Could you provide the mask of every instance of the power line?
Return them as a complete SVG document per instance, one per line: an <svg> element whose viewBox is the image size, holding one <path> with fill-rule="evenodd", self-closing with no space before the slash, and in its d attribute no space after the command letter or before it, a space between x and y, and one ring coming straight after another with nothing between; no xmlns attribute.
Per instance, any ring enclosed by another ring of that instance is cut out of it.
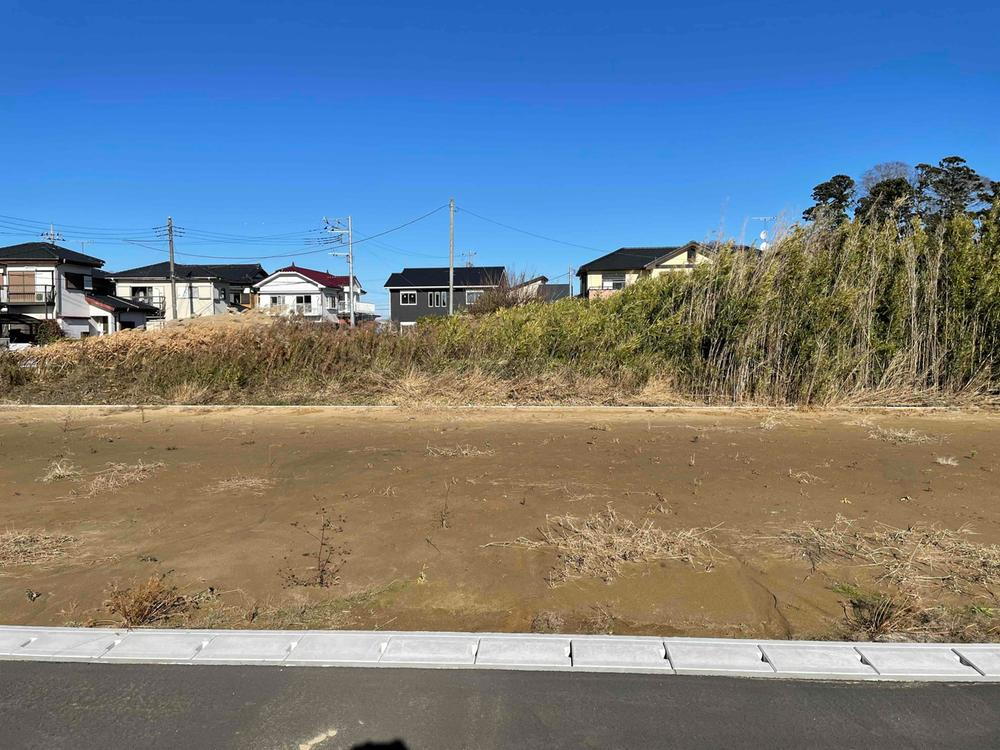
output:
<svg viewBox="0 0 1000 750"><path fill-rule="evenodd" d="M601 249L561 240L521 229L517 227L494 220L471 211L465 208L459 207L459 210L480 219L504 228L530 236L559 244L600 252L605 252Z"/></svg>
<svg viewBox="0 0 1000 750"><path fill-rule="evenodd" d="M290 253L272 255L238 256L222 256L203 254L178 252L174 254L188 257L227 260L263 260L279 258L293 258L298 256L324 253L328 252L325 246L318 249L306 250ZM354 245L369 241L402 229L427 218L446 208L448 204L444 204L422 215L401 224L366 237L354 240ZM127 239L121 240L161 252L167 252L161 248L157 248ZM325 244L335 244L331 242Z"/></svg>

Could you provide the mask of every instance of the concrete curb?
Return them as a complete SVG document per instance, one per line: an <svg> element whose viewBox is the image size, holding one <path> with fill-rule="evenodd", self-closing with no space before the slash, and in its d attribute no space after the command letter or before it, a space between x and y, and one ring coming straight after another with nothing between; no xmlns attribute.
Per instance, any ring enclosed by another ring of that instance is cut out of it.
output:
<svg viewBox="0 0 1000 750"><path fill-rule="evenodd" d="M0 626L0 660L26 660L64 662L188 664L227 665L400 667L717 675L810 679L1000 682L1000 644L919 644L757 640L620 636L352 631L118 630L113 629Z"/></svg>

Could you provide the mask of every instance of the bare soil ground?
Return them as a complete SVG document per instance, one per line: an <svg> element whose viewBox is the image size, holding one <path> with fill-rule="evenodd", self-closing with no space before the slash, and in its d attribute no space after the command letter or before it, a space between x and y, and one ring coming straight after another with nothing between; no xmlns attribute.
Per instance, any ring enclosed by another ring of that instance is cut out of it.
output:
<svg viewBox="0 0 1000 750"><path fill-rule="evenodd" d="M822 412L608 409L266 409L244 408L71 409L6 409L0 416L0 621L9 624L107 624L152 622L162 625L582 632L830 638L843 633L846 606L855 620L867 614L848 602L860 592L887 592L896 609L945 607L979 617L976 637L998 637L996 583L1000 570L1000 431L992 412Z"/></svg>

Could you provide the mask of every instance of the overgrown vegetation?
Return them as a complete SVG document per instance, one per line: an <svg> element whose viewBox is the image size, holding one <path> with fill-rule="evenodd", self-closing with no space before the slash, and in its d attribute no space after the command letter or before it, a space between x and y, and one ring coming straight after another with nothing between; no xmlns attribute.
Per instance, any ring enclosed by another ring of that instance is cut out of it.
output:
<svg viewBox="0 0 1000 750"><path fill-rule="evenodd" d="M833 404L955 402L998 395L1000 387L1000 203L977 218L961 212L925 224L917 217L902 233L894 220L876 224L869 221L817 222L795 228L763 253L726 245L716 248L715 259L691 272L642 281L607 299L522 304L479 316L465 315L425 321L404 336L370 329L349 332L294 320L256 326L185 326L157 332L130 332L0 355L0 397L24 401L73 402L186 401L304 403L533 402Z"/></svg>
<svg viewBox="0 0 1000 750"><path fill-rule="evenodd" d="M189 614L191 610L197 609L202 601L214 597L214 590L210 589L193 595L181 594L178 587L167 582L169 573L151 575L147 580L134 582L130 585L124 587L117 581L112 583L107 591L104 606L107 611L116 617L115 624L122 627L131 628L161 624L174 618Z"/></svg>

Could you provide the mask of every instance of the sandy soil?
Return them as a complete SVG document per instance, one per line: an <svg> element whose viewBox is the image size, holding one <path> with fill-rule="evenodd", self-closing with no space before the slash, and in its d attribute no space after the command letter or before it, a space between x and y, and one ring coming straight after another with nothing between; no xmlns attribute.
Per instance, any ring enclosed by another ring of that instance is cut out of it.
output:
<svg viewBox="0 0 1000 750"><path fill-rule="evenodd" d="M190 594L213 586L216 593L185 624L519 631L530 629L680 635L823 636L842 618L841 595L831 589L833 583L862 581L867 573L857 566L815 566L773 538L808 521L828 526L841 514L867 528L878 522L903 527L918 521L974 531L976 543L1000 544L1000 434L995 413L653 411L641 409L461 410L188 408L71 410L56 408L6 409L0 416L2 530L71 535L77 540L65 555L49 561L0 567L0 621L11 624L109 623L102 601L112 580L127 583L170 570L169 580ZM620 516L669 530L714 527L715 560L632 563L612 582L583 578L552 587L546 578L559 562L552 550L495 545L522 537L535 540L548 515L590 516L611 504ZM294 586L286 572L308 577L321 507L335 521L329 537L346 553L334 586ZM133 486L90 489L93 479L113 462L131 464L164 464ZM81 475L50 482L39 481L59 458ZM928 442L896 442L877 430L914 430ZM479 455L441 455L459 447Z"/></svg>

